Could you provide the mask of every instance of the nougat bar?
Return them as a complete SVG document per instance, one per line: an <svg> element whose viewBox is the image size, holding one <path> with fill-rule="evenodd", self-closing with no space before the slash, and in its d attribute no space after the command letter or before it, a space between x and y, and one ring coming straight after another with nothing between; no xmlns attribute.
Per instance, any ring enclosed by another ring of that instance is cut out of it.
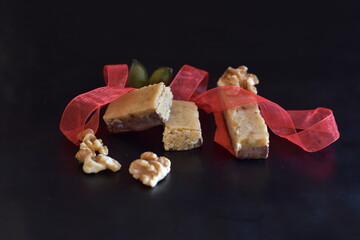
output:
<svg viewBox="0 0 360 240"><path fill-rule="evenodd" d="M223 115L226 121L227 128L232 142L233 149L237 158L244 159L250 159L267 158L269 150L269 134L264 120L260 114L260 110L256 102L238 106L224 111ZM223 86L228 85L241 87L256 94L257 94L257 90L255 86L259 81L256 75L247 73L247 67L241 66L236 69L229 67L220 78L217 83L218 86Z"/></svg>
<svg viewBox="0 0 360 240"><path fill-rule="evenodd" d="M199 118L199 114L197 106L193 102L185 101L173 100L173 103L171 107L171 111L169 119L165 124L165 128L163 134L163 141L165 150L176 150L174 151L189 150L201 146L203 142L201 128Z"/></svg>
<svg viewBox="0 0 360 240"><path fill-rule="evenodd" d="M169 87L165 87L164 83L160 83L137 89L129 92L120 97L109 104L103 118L110 133L116 133L130 131L140 131L159 125L163 125L168 120L173 96Z"/></svg>

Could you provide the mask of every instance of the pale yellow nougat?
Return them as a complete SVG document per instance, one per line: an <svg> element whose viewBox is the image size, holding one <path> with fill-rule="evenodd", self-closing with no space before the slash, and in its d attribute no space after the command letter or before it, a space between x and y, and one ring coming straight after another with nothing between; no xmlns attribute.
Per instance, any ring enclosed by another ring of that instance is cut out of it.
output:
<svg viewBox="0 0 360 240"><path fill-rule="evenodd" d="M163 138L164 146L165 150L174 150L178 151L185 150L189 150L201 146L202 142L203 142L198 109L196 105L193 102L185 101L174 100L171 109L169 120L165 124L165 128L163 134Z"/></svg>
<svg viewBox="0 0 360 240"><path fill-rule="evenodd" d="M163 124L167 121L170 115L170 110L173 96L169 87L167 87L162 83L156 84L133 90L127 93L110 103L103 117L104 120L107 125L109 131L112 133L131 131L139 131Z"/></svg>
<svg viewBox="0 0 360 240"><path fill-rule="evenodd" d="M260 113L257 103L251 103L229 109L223 112L229 134L232 142L233 148L237 158L246 159L268 158L269 134L265 122ZM241 66L236 69L229 67L220 78L217 83L218 86L224 86L229 85L241 87L256 94L257 92L255 85L259 83L258 79L255 75L247 73L247 67Z"/></svg>

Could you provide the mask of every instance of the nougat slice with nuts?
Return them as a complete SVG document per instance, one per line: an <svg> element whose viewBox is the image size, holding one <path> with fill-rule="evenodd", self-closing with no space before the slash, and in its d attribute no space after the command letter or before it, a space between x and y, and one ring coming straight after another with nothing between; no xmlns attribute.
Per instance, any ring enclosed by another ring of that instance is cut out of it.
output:
<svg viewBox="0 0 360 240"><path fill-rule="evenodd" d="M196 105L193 102L185 101L174 100L171 109L169 120L165 124L165 128L163 134L163 141L165 150L174 150L178 151L185 150L189 150L201 146L203 142L198 109Z"/></svg>
<svg viewBox="0 0 360 240"><path fill-rule="evenodd" d="M163 83L156 84L133 90L127 93L110 103L103 117L104 120L107 125L109 132L116 133L130 131L139 131L163 124L168 120L173 96L169 87L165 87Z"/></svg>
<svg viewBox="0 0 360 240"><path fill-rule="evenodd" d="M223 112L227 127L232 143L233 149L237 158L244 159L251 159L266 158L268 157L269 139L269 134L264 120L260 114L260 111L257 103L250 103L229 109ZM236 69L229 67L220 78L217 83L218 86L224 86L228 85L241 87L256 94L258 93L255 85L259 83L258 79L255 75L247 73L247 67L241 66Z"/></svg>

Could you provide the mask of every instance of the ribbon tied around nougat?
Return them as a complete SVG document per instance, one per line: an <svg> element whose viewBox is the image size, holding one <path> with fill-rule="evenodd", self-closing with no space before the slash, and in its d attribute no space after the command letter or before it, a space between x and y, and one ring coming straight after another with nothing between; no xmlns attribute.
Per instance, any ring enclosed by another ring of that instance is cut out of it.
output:
<svg viewBox="0 0 360 240"><path fill-rule="evenodd" d="M224 147L234 155L234 153L231 142L223 116L222 111L245 104L252 103L257 103L260 108L261 114L265 121L267 126L271 129L273 133L292 142L308 152L316 152L326 147L337 140L340 136L332 110L325 108L317 108L313 110L308 110L286 111L277 104L258 95L237 86L222 86L207 90L208 78L207 72L185 64L179 71L170 85L171 90L175 100L182 100L195 102L199 108L209 113L213 113L217 127L215 134L214 141ZM96 133L99 123L100 108L120 97L124 94L135 89L125 87L128 77L128 67L125 63L118 65L108 65L104 66L104 78L107 85L77 96L68 104L63 113L60 124L60 128L64 135L72 142L78 146L77 134L88 128L92 128Z"/></svg>

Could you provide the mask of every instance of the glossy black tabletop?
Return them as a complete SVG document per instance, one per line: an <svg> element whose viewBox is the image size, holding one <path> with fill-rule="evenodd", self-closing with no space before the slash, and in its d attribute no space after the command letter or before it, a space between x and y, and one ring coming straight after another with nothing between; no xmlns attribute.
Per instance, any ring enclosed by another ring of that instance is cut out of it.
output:
<svg viewBox="0 0 360 240"><path fill-rule="evenodd" d="M1 136L0 209L0 239L360 239L360 225L359 96L359 8L355 1L304 1L276 3L272 1L204 2L170 2L106 1L77 3L60 1L40 3L2 0L0 4L0 24ZM200 111L204 142L201 148L182 152L165 152L162 143L162 126L144 131L110 135L102 121L97 134L110 149L110 155L123 165L119 172L106 171L92 175L85 174L74 156L78 148L65 138L59 130L60 117L67 103L75 96L104 85L101 68L107 64L131 63L133 57L142 62L150 72L161 66L171 66L176 73L185 63L209 72L209 88L214 87L217 80L228 66L245 65L260 78L259 94L289 110L301 110L325 107L333 110L341 135L338 141L316 153L305 152L297 146L271 133L270 138L270 154L268 160L239 160L213 141L215 129L213 116ZM130 163L148 149L173 161L170 174L154 188L145 187L128 173Z"/></svg>

